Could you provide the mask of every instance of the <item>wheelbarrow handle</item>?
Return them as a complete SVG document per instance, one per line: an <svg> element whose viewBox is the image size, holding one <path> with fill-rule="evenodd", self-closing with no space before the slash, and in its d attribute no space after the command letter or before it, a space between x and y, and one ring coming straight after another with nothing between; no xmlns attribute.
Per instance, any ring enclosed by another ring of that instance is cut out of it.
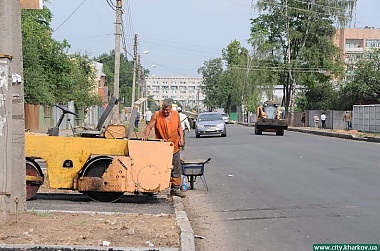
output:
<svg viewBox="0 0 380 251"><path fill-rule="evenodd" d="M211 158L209 158L203 163L205 164L211 161Z"/></svg>

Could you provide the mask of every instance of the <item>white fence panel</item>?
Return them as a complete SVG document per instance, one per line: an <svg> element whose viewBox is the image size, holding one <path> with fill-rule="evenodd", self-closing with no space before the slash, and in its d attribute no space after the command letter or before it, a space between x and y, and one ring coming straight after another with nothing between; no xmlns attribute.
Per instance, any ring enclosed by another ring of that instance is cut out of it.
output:
<svg viewBox="0 0 380 251"><path fill-rule="evenodd" d="M353 128L359 131L368 132L380 132L380 104L375 104L377 105L354 105L353 110Z"/></svg>

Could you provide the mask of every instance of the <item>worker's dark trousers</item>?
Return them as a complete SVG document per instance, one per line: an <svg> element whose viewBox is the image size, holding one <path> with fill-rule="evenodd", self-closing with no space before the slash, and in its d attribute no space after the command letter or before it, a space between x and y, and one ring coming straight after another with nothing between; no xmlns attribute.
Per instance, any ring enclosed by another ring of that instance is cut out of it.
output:
<svg viewBox="0 0 380 251"><path fill-rule="evenodd" d="M182 168L181 169L180 155L180 151L176 152L178 153L173 154L172 164L173 168L171 172L171 185L174 186L181 186L182 182L181 176L181 172Z"/></svg>

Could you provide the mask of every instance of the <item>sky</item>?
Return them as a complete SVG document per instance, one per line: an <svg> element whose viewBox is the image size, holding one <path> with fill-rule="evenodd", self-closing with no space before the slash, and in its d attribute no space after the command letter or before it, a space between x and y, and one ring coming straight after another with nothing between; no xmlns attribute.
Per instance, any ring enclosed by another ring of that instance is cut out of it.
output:
<svg viewBox="0 0 380 251"><path fill-rule="evenodd" d="M137 33L138 49L142 66L150 71L150 76L178 76L195 77L200 76L197 72L204 62L214 58L221 57L223 48L227 47L233 40L239 41L243 47L250 49L247 40L250 34L250 18L256 18L259 14L251 7L251 0L193 0L189 1L179 0L123 0L123 35L121 50L127 53L128 59L132 61L134 37ZM50 27L54 28L53 38L59 41L67 40L71 45L70 53L85 53L92 57L98 56L104 53L108 53L115 48L115 25L116 15L114 9L107 3L116 4L116 0L50 0L45 5L50 9L54 16ZM372 26L380 29L380 18L377 14L380 9L380 0L358 0L354 23L357 27Z"/></svg>

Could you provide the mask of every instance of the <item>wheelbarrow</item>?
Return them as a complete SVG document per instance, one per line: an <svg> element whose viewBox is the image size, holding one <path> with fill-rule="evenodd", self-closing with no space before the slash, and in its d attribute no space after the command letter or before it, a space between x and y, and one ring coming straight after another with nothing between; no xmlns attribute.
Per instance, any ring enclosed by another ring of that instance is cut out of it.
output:
<svg viewBox="0 0 380 251"><path fill-rule="evenodd" d="M210 162L211 158L209 158L205 161L184 160L181 159L182 171L182 173L189 183L190 185L189 189L192 190L194 189L194 181L195 183L197 177L199 176L207 190L208 190L206 179L204 175L204 167L206 163Z"/></svg>

